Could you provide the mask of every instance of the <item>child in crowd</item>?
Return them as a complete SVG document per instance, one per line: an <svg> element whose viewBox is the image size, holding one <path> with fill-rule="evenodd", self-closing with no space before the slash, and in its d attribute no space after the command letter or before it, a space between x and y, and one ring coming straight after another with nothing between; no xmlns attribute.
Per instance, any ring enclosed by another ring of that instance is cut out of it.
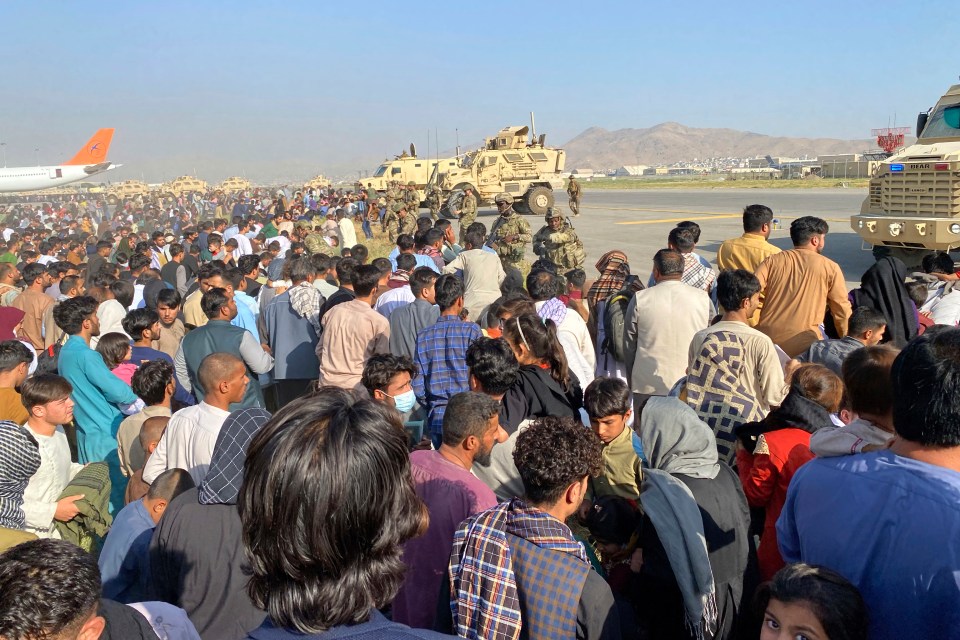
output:
<svg viewBox="0 0 960 640"><path fill-rule="evenodd" d="M96 349L103 359L106 365L116 377L129 385L133 375L137 368L137 365L129 361L132 351L129 337L122 333L112 332L101 336Z"/></svg>
<svg viewBox="0 0 960 640"><path fill-rule="evenodd" d="M927 285L923 282L909 282L905 284L909 295L918 310L927 302L929 291ZM929 313L918 312L918 336L923 334L927 328L934 326L935 322Z"/></svg>
<svg viewBox="0 0 960 640"><path fill-rule="evenodd" d="M587 513L585 522L595 543L595 548L599 552L607 580L615 596L630 598L630 588L632 581L632 573L639 573L642 562L642 552L637 546L639 540L638 529L642 520L633 503L618 496L608 495L597 499L592 505Z"/></svg>
<svg viewBox="0 0 960 640"><path fill-rule="evenodd" d="M163 472L156 478L145 496L128 504L118 512L106 538L98 560L102 581L103 597L126 604L150 600L151 587L149 567L149 548L154 529L159 522L168 504L179 495L195 486L190 474L184 470L175 468Z"/></svg>
<svg viewBox="0 0 960 640"><path fill-rule="evenodd" d="M785 566L776 573L772 580L759 588L756 599L756 610L764 616L759 640L776 640L782 638L800 638L839 640L866 640L868 628L868 613L863 599L856 587L839 574L827 568L798 563Z"/></svg>
<svg viewBox="0 0 960 640"><path fill-rule="evenodd" d="M632 422L631 396L628 386L622 379L610 377L601 377L593 380L584 393L584 405L591 427L603 443L603 470L600 476L590 479L589 495L597 497L609 495L615 495L635 502L639 496L642 479L641 461L634 448L632 430L627 426Z"/></svg>
<svg viewBox="0 0 960 640"><path fill-rule="evenodd" d="M21 395L17 390L26 380L30 364L34 360L34 355L28 347L18 340L6 340L0 343L0 420L7 420L22 426L27 420L29 415L22 402Z"/></svg>
<svg viewBox="0 0 960 640"><path fill-rule="evenodd" d="M170 418L169 416L158 415L144 420L137 438L137 443L143 451L143 464L138 467L130 477L125 495L125 504L129 504L144 497L148 492L150 485L143 481L142 477L145 464L156 449L165 431Z"/></svg>
<svg viewBox="0 0 960 640"><path fill-rule="evenodd" d="M26 518L26 530L42 538L60 537L54 526L55 521L68 522L80 512L75 502L85 496L81 494L59 499L62 492L84 465L72 463L68 441L62 426L73 419L72 387L66 379L52 374L39 374L23 382L21 389L22 402L29 415L25 427L38 443L41 461L39 469L31 477L24 494L23 508Z"/></svg>
<svg viewBox="0 0 960 640"><path fill-rule="evenodd" d="M186 330L183 322L179 316L183 300L181 294L175 289L164 289L159 292L157 300L157 312L159 316L159 336L153 340L152 347L167 354L172 358L175 356Z"/></svg>

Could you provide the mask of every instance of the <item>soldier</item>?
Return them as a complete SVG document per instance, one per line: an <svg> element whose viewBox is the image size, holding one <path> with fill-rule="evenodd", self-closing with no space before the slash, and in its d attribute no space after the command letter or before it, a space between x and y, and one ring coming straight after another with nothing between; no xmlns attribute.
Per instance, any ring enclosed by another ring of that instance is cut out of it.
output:
<svg viewBox="0 0 960 640"><path fill-rule="evenodd" d="M398 201L399 197L398 191L396 190L394 181L390 181L385 192L385 198L387 213L393 212L393 205Z"/></svg>
<svg viewBox="0 0 960 640"><path fill-rule="evenodd" d="M324 237L324 234L317 228L311 229L303 239L306 251L311 255L319 253L330 256L334 255L334 250Z"/></svg>
<svg viewBox="0 0 960 640"><path fill-rule="evenodd" d="M413 214L405 207L402 206L398 214L399 218L398 225L398 235L408 234L414 236L417 230L417 216Z"/></svg>
<svg viewBox="0 0 960 640"><path fill-rule="evenodd" d="M500 217L495 222L490 235L490 239L505 268L512 267L523 270L523 266L526 246L531 242L531 230L527 221L512 209L513 197L506 193L500 193L495 198L496 206Z"/></svg>
<svg viewBox="0 0 960 640"><path fill-rule="evenodd" d="M574 215L575 216L579 216L579 210L581 195L581 187L576 181L573 175L570 175L567 190L569 201L569 206Z"/></svg>
<svg viewBox="0 0 960 640"><path fill-rule="evenodd" d="M431 218L436 222L439 218L439 213L442 201L442 194L439 186L435 184L429 187L426 200L430 212Z"/></svg>
<svg viewBox="0 0 960 640"><path fill-rule="evenodd" d="M459 244L465 247L465 238L466 230L472 223L476 221L477 213L477 201L470 186L466 186L459 211Z"/></svg>
<svg viewBox="0 0 960 640"><path fill-rule="evenodd" d="M394 202L391 208L389 207L382 223L382 228L386 232L391 243L395 243L398 236L398 230L401 210L405 213L405 208L401 202Z"/></svg>
<svg viewBox="0 0 960 640"><path fill-rule="evenodd" d="M573 269L582 269L585 261L585 252L582 244L570 222L553 208L548 208L545 218L547 224L537 232L533 239L533 251L537 256L546 259L560 267L565 271Z"/></svg>
<svg viewBox="0 0 960 640"><path fill-rule="evenodd" d="M404 200L408 212L415 218L419 216L420 199L415 182L411 181L407 185L407 189L404 193Z"/></svg>

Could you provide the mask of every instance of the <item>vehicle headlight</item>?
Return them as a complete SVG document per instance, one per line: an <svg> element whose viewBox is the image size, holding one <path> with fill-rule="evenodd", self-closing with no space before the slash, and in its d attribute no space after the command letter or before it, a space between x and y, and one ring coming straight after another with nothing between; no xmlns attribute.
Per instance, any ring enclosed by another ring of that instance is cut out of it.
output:
<svg viewBox="0 0 960 640"><path fill-rule="evenodd" d="M952 223L949 228L949 231L954 234L960 234L960 224L956 223Z"/></svg>
<svg viewBox="0 0 960 640"><path fill-rule="evenodd" d="M858 223L858 228L862 229L864 226L864 222L863 220L859 220Z"/></svg>

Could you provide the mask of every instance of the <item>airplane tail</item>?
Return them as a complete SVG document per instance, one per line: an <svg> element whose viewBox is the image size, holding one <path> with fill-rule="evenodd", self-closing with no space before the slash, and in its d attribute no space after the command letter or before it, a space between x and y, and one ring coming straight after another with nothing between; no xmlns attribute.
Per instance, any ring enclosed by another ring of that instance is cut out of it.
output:
<svg viewBox="0 0 960 640"><path fill-rule="evenodd" d="M101 163L105 161L114 132L114 128L105 128L98 130L77 154L65 164L68 165L85 165Z"/></svg>

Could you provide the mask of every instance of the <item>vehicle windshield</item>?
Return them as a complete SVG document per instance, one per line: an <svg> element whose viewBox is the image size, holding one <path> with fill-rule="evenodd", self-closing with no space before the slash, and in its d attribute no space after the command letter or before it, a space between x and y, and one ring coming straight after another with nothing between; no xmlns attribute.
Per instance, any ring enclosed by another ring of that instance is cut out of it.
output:
<svg viewBox="0 0 960 640"><path fill-rule="evenodd" d="M378 167L378 168L374 174L373 177L381 177L385 173L387 169L387 164L383 164Z"/></svg>
<svg viewBox="0 0 960 640"><path fill-rule="evenodd" d="M471 167L475 160L478 154L479 153L475 151L465 154L461 161L461 165L463 168L467 168Z"/></svg>
<svg viewBox="0 0 960 640"><path fill-rule="evenodd" d="M919 139L956 137L960 136L960 103L949 105L942 105L935 109L929 116L927 122Z"/></svg>

